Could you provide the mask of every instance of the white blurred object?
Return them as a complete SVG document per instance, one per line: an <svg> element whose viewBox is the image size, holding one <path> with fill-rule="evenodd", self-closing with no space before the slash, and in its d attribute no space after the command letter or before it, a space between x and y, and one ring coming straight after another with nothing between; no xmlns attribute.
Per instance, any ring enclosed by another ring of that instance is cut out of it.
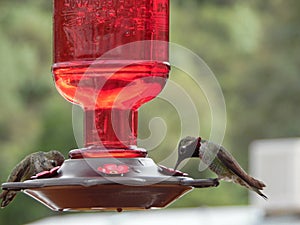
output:
<svg viewBox="0 0 300 225"><path fill-rule="evenodd" d="M250 193L250 201L253 206L257 206L264 209L270 213L300 213L300 138L287 138L285 139L280 139L258 140L253 142L250 146L250 174L263 181L267 186L263 191L270 198L266 201Z"/></svg>
<svg viewBox="0 0 300 225"><path fill-rule="evenodd" d="M243 206L237 207L226 207L204 208L192 208L176 209L156 210L142 211L114 213L86 213L52 217L47 218L27 225L66 225L70 224L75 225L80 225L84 224L93 225L110 225L114 224L123 225L172 225L178 224L199 225L253 225L261 224L264 213L258 209L251 207Z"/></svg>

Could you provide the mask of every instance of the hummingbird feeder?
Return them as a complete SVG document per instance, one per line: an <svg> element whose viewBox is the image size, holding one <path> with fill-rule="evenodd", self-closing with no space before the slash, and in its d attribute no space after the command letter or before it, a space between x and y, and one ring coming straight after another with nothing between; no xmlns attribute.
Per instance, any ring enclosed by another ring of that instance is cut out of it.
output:
<svg viewBox="0 0 300 225"><path fill-rule="evenodd" d="M168 61L169 21L169 0L54 0L54 63L52 69L56 88L63 97L74 104L80 105L84 111L84 148L69 151L69 157L58 170L38 174L34 179L16 183L6 183L2 185L2 189L15 190L21 190L44 204L53 210L120 210L124 209L128 210L158 208L164 207L194 187L210 187L219 184L214 180L196 180L179 171L175 171L155 164L153 160L147 157L147 150L137 147L137 137L138 107L159 95L167 80L170 68Z"/></svg>

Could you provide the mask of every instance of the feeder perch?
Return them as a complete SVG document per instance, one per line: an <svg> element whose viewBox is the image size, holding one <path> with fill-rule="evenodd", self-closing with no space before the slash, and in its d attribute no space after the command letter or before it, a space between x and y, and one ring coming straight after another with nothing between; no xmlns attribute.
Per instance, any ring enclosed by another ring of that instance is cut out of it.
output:
<svg viewBox="0 0 300 225"><path fill-rule="evenodd" d="M169 21L169 0L163 0L54 0L54 63L52 68L55 84L59 93L70 102L81 106L85 112L84 130L85 148L71 150L69 154L70 159L66 160L61 167L35 175L33 179L22 182L3 183L2 188L8 190L20 190L46 205L51 209L60 211L67 210L128 210L158 208L164 207L194 187L198 188L217 186L219 181L213 179L195 180L179 171L175 171L155 164L152 159L147 158L147 150L137 147L137 125L138 107L156 97L162 90L167 80L170 67L168 61Z"/></svg>

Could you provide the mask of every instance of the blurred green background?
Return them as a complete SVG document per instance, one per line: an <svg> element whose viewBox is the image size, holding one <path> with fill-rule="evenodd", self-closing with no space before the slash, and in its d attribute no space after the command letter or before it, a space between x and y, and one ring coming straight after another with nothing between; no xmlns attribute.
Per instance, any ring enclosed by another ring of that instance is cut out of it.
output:
<svg viewBox="0 0 300 225"><path fill-rule="evenodd" d="M300 30L300 0L254 0L250 1L226 0L171 0L171 41L187 47L200 56L209 66L217 77L225 97L227 113L227 127L223 145L228 148L244 168L248 168L248 146L252 140L266 138L300 136L300 106L299 101L300 87ZM72 131L72 105L64 100L56 90L51 76L52 54L52 2L48 0L0 0L0 102L1 106L0 121L0 182L5 182L10 171L25 155L40 150L58 149L67 156L69 150L77 147ZM164 101L157 99L142 107L140 111L140 137L149 135L148 123L154 115L164 118L168 126L167 140L150 152L150 156L158 162L168 155L168 150L176 147L180 131L178 115ZM202 189L194 190L169 207L190 207L232 205L243 205L248 203L248 194L246 190L235 185L222 182L217 189ZM0 224L23 224L46 216L61 214L52 211L23 194L19 194L12 204L0 211ZM198 173L198 160L191 160L182 170L194 177L209 177L213 175L207 172ZM169 77L187 87L192 84L190 80L175 69ZM202 118L204 126L201 130L201 135L208 136L210 129L206 119L210 114L204 110ZM192 93L196 99L198 93Z"/></svg>

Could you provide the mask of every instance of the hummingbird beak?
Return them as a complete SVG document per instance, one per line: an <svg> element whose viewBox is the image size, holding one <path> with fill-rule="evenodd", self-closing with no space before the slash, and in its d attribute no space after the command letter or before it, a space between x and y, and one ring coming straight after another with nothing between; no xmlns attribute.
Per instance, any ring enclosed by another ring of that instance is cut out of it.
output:
<svg viewBox="0 0 300 225"><path fill-rule="evenodd" d="M174 170L177 170L177 166L178 167L180 163L178 162L177 162L174 168Z"/></svg>
<svg viewBox="0 0 300 225"><path fill-rule="evenodd" d="M177 170L177 168L180 164L181 162L182 161L178 159L174 168L174 170Z"/></svg>

